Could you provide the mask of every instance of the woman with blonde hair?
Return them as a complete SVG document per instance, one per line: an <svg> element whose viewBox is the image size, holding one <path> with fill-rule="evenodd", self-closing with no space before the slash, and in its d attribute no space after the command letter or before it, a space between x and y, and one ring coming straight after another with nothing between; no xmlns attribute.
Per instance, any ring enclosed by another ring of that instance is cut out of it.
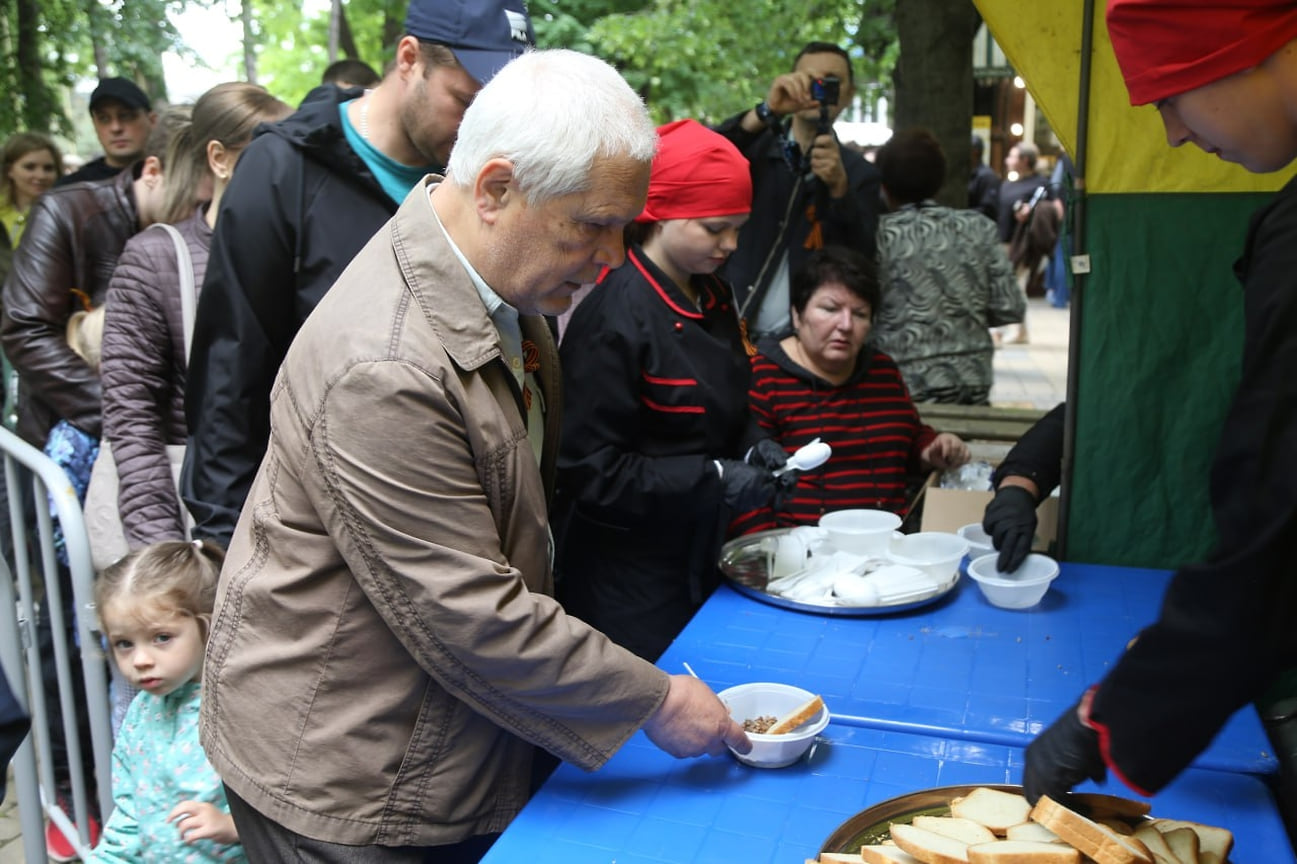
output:
<svg viewBox="0 0 1297 864"><path fill-rule="evenodd" d="M167 158L163 221L174 221L182 245L163 227L153 227L131 238L122 254L107 293L101 364L104 441L110 446L120 484L116 502L124 533L119 553L162 540L186 538L186 523L172 471L178 468L187 432L184 409L188 338L193 322L183 320L182 285L194 305L205 274L211 238L222 195L240 155L259 124L285 117L292 108L259 86L235 81L214 86L195 101L190 123L173 137ZM180 261L182 250L190 261Z"/></svg>
<svg viewBox="0 0 1297 864"><path fill-rule="evenodd" d="M17 247L31 203L52 186L59 175L61 156L58 148L48 136L34 132L20 132L9 136L0 150L0 162L3 166L3 181L0 185L0 217L10 248Z"/></svg>

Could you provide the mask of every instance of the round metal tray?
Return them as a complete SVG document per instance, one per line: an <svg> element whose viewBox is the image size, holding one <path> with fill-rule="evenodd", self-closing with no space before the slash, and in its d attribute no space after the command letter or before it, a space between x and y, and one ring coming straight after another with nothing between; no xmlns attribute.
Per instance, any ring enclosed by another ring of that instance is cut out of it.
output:
<svg viewBox="0 0 1297 864"><path fill-rule="evenodd" d="M832 616L876 616L894 614L930 605L940 600L956 587L960 579L960 573L957 568L949 582L934 591L931 595L918 600L895 604L871 606L854 606L807 603L767 592L769 554L773 543L780 537L796 529L790 528L779 528L741 536L725 543L721 551L719 567L731 586L741 593L768 604L799 611Z"/></svg>
<svg viewBox="0 0 1297 864"><path fill-rule="evenodd" d="M895 823L909 823L918 815L948 816L950 812L950 803L954 798L970 794L975 788L984 787L1017 794L1022 794L1023 786L1006 784L978 784L937 787L896 797L867 808L844 821L824 842L819 851L850 854L859 852L861 846L881 843L890 837L890 824ZM1108 799L1119 805L1125 799L1096 793L1085 793L1082 797L1092 806L1100 806ZM1137 818L1130 823L1136 824Z"/></svg>

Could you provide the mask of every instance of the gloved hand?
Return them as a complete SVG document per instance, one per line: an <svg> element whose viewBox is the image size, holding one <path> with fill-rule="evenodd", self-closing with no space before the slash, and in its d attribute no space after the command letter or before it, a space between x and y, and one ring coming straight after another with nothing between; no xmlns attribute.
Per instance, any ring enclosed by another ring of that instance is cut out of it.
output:
<svg viewBox="0 0 1297 864"><path fill-rule="evenodd" d="M1000 554L997 560L997 568L1004 573L1018 569L1028 555L1033 541L1037 523L1036 509L1037 503L1033 495L1024 488L1013 485L1001 485L985 511L982 525Z"/></svg>
<svg viewBox="0 0 1297 864"><path fill-rule="evenodd" d="M1025 754L1024 793L1033 806L1043 794L1059 802L1076 785L1086 778L1099 782L1106 778L1106 767L1100 752L1097 732L1083 723L1080 718L1081 705L1068 710L1038 736L1028 747Z"/></svg>
<svg viewBox="0 0 1297 864"><path fill-rule="evenodd" d="M772 507L775 511L781 511L793 495L802 472L797 469L790 469L774 478L775 488Z"/></svg>
<svg viewBox="0 0 1297 864"><path fill-rule="evenodd" d="M780 444L771 438L762 438L749 451L744 461L757 467L767 469L772 471L784 466L787 461L788 455Z"/></svg>
<svg viewBox="0 0 1297 864"><path fill-rule="evenodd" d="M715 460L715 466L720 475L724 502L735 513L750 511L766 505L772 500L776 486L775 479L771 471L754 466L738 460Z"/></svg>

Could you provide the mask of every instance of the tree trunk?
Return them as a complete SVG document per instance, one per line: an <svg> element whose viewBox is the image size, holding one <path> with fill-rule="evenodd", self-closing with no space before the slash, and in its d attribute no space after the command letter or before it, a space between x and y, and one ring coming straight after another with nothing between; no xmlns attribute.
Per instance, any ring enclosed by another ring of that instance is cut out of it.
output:
<svg viewBox="0 0 1297 864"><path fill-rule="evenodd" d="M352 59L362 59L352 31L350 27L345 5L339 5L339 47L343 56ZM337 0L340 4L341 0Z"/></svg>
<svg viewBox="0 0 1297 864"><path fill-rule="evenodd" d="M244 76L247 83L257 84L257 67L255 47L255 35L253 27L253 11L252 6L253 0L242 0L241 11Z"/></svg>
<svg viewBox="0 0 1297 864"><path fill-rule="evenodd" d="M332 64L338 59L339 43L340 21L343 15L343 9L341 0L331 0L330 11L328 22L327 49L327 64Z"/></svg>
<svg viewBox="0 0 1297 864"><path fill-rule="evenodd" d="M62 112L54 105L53 95L47 87L42 75L40 36L40 10L38 0L16 0L17 20L16 54L19 91L24 95L21 118L22 128L33 131L49 132L51 121Z"/></svg>
<svg viewBox="0 0 1297 864"><path fill-rule="evenodd" d="M938 197L940 203L953 207L966 208L973 100L972 41L981 18L970 0L896 0L896 24L900 51L894 74L895 96L895 128L926 127L936 136L947 159L947 177Z"/></svg>

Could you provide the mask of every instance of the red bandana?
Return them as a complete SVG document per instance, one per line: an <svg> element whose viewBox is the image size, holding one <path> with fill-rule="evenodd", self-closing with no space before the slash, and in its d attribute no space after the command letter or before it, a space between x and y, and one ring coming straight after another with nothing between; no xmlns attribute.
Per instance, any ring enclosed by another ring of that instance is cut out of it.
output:
<svg viewBox="0 0 1297 864"><path fill-rule="evenodd" d="M681 120L658 127L659 143L652 165L647 204L636 222L655 222L672 219L692 219L748 213L751 209L752 186L748 162L730 141L693 120Z"/></svg>

